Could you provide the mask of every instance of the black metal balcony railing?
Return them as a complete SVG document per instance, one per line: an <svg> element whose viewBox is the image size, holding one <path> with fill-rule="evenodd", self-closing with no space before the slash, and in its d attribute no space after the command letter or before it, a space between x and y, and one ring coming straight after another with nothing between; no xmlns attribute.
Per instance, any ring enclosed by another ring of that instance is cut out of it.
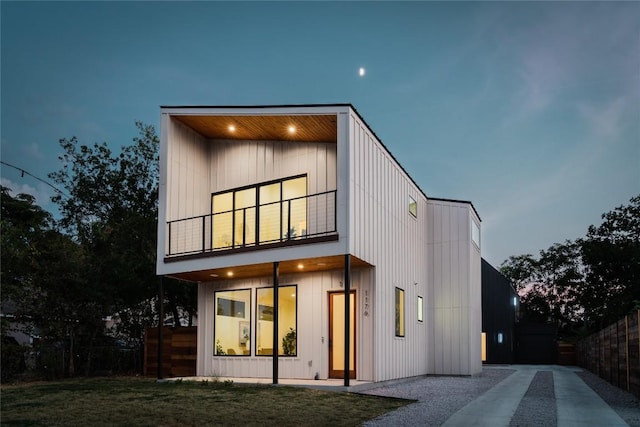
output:
<svg viewBox="0 0 640 427"><path fill-rule="evenodd" d="M269 244L290 242L337 234L336 190L316 194L232 210L171 221L167 222L167 238L166 253L168 257L252 247Z"/></svg>

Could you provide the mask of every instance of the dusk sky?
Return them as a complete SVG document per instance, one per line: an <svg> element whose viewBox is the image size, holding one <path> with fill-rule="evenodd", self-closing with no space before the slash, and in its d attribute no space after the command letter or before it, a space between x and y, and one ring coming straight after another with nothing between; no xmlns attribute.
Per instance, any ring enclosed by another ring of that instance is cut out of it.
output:
<svg viewBox="0 0 640 427"><path fill-rule="evenodd" d="M586 236L588 225L601 223L600 216L640 193L640 2L337 2L188 2L0 2L1 25L1 159L48 181L47 174L59 169L59 138L77 136L82 144L106 141L115 151L136 137L135 120L159 127L160 105L230 105L351 103L428 196L472 201L482 220L482 256L497 268L509 255L535 254L557 242ZM53 189L3 164L1 171L2 185L35 195L39 204L53 213L56 208L49 200Z"/></svg>

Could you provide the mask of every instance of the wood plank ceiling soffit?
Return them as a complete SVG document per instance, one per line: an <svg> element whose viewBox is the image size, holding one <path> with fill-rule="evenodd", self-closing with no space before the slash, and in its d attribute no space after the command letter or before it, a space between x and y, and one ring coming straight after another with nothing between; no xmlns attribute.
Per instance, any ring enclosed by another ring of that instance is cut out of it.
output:
<svg viewBox="0 0 640 427"><path fill-rule="evenodd" d="M197 115L173 115L175 119L183 123L205 137L211 139L266 140L279 141L277 140L311 142L337 142L337 115L273 115L245 116L241 115L231 116Z"/></svg>

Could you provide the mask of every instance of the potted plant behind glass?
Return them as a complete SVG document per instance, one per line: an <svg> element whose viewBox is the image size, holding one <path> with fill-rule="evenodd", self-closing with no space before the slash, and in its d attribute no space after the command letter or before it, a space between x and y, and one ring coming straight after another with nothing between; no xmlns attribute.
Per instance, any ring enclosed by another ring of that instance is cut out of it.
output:
<svg viewBox="0 0 640 427"><path fill-rule="evenodd" d="M296 356L296 351L297 337L296 332L293 328L289 328L289 331L285 335L282 340L282 346L284 355L289 356Z"/></svg>

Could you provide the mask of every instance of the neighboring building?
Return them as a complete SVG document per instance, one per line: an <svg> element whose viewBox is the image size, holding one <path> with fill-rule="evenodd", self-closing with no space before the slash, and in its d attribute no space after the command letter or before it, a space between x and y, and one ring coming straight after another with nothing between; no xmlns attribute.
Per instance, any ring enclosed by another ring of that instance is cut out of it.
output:
<svg viewBox="0 0 640 427"><path fill-rule="evenodd" d="M157 274L198 282L198 324L197 375L204 376L319 379L334 378L380 381L426 374L472 375L481 372L481 282L480 219L470 202L427 197L350 104L323 105L238 107L161 107L160 179Z"/></svg>
<svg viewBox="0 0 640 427"><path fill-rule="evenodd" d="M516 324L519 307L519 297L511 282L485 260L482 258L482 321L483 353L482 361L491 364L510 364L515 363L516 345Z"/></svg>

